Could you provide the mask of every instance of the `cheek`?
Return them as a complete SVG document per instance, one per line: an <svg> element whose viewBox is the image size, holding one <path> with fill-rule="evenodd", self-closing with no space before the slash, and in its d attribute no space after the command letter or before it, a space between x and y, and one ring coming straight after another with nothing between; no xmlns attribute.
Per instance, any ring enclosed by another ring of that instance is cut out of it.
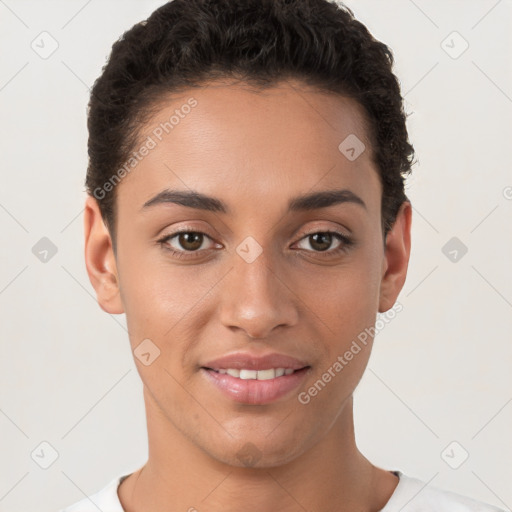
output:
<svg viewBox="0 0 512 512"><path fill-rule="evenodd" d="M300 278L301 287L296 291L308 307L305 314L314 322L318 348L317 353L321 354L316 376L326 385L318 402L340 403L340 399L346 397L355 387L365 369L370 356L373 339L371 335L376 318L379 298L379 273L378 252L360 251L335 270L329 268L329 273L317 271L316 276L308 276L312 279Z"/></svg>
<svg viewBox="0 0 512 512"><path fill-rule="evenodd" d="M219 280L219 272L211 267L207 270L191 265L177 265L166 260L163 255L148 261L131 256L122 261L120 267L120 280L122 295L130 337L134 346L147 338L153 340L163 351L172 339L174 353L177 343L184 338L183 331L208 300L209 294Z"/></svg>
<svg viewBox="0 0 512 512"><path fill-rule="evenodd" d="M367 252L358 251L339 266L330 268L316 268L307 273L302 274L296 273L294 291L304 302L329 328L326 332L327 336L339 335L341 339L346 339L374 322L378 305L380 277L379 273L380 269L377 259Z"/></svg>

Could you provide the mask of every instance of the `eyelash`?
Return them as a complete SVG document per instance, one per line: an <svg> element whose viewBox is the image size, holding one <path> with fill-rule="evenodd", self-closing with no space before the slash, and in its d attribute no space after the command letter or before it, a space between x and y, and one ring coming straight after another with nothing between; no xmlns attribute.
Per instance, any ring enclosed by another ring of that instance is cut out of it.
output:
<svg viewBox="0 0 512 512"><path fill-rule="evenodd" d="M334 257L343 252L347 252L350 247L354 245L354 240L349 236L337 231L329 230L318 230L303 235L299 240L299 242L307 238L316 234L328 234L333 235L341 242L340 246L333 250L319 251L312 251L308 250L305 252L312 252L319 255L324 258ZM161 238L157 241L163 248L171 253L171 256L180 259L184 259L197 258L197 253L201 252L200 250L192 251L178 251L171 248L167 245L167 242L172 239L183 233L192 234L201 234L211 239L211 237L205 233L197 230L183 229Z"/></svg>

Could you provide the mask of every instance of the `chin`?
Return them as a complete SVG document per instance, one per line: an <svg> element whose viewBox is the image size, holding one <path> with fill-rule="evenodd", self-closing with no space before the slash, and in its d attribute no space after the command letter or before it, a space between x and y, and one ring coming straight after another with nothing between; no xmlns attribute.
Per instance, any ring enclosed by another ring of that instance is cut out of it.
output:
<svg viewBox="0 0 512 512"><path fill-rule="evenodd" d="M211 457L225 464L236 467L252 469L277 467L285 465L301 455L304 450L298 442L288 437L281 439L273 439L271 443L264 435L260 436L250 436L249 434L245 440L231 441L229 446L225 445L222 449L213 451L207 450Z"/></svg>

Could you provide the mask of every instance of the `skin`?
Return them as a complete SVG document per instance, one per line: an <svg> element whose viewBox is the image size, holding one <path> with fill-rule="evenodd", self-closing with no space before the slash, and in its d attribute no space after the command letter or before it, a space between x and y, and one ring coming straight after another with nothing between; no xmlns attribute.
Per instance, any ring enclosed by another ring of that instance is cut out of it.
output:
<svg viewBox="0 0 512 512"><path fill-rule="evenodd" d="M352 396L369 359L373 339L305 406L298 401L297 394L311 387L365 329L375 324L376 314L392 308L405 281L410 253L411 204L405 201L385 242L381 228L381 186L366 134L362 108L353 100L313 90L298 82L286 81L258 94L239 83L218 82L164 100L142 132L144 137L192 96L199 102L117 187L117 257L95 199L87 196L84 221L86 268L101 308L111 314L126 313L132 351L147 337L160 349L160 356L147 366L134 357L143 385L147 419L149 455L147 463L122 483L117 491L125 511L240 511L378 511L386 504L399 482L395 475L370 463L358 450L354 436ZM227 398L203 377L200 364L237 350L261 354L275 351L303 359L312 367L300 387L273 403L262 405L239 404ZM141 212L142 204L166 188L198 191L224 200L232 213L208 212L173 204L160 204ZM286 213L288 200L304 193L347 188L362 198L367 208L348 202L313 211ZM199 250L175 236L166 245L193 256L187 260L176 258L156 241L182 227L206 233ZM323 252L309 235L328 230L353 234L354 245L328 258L340 244L335 237ZM364 142L367 150L351 162L337 148L351 132ZM264 250L251 264L239 256L235 248L250 235ZM238 456L251 442L260 457L250 466L245 466Z"/></svg>

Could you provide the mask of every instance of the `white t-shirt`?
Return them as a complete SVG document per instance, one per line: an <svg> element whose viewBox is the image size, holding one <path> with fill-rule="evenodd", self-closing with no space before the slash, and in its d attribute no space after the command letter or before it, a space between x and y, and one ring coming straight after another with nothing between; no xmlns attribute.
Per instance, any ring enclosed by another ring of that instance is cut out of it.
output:
<svg viewBox="0 0 512 512"><path fill-rule="evenodd" d="M399 482L392 495L384 507L380 512L505 512L504 510L460 495L431 486L426 486L425 482L405 475L399 471L393 471L399 478ZM124 512L117 493L118 486L129 474L115 478L103 489L58 512L96 512L100 510L104 512Z"/></svg>

